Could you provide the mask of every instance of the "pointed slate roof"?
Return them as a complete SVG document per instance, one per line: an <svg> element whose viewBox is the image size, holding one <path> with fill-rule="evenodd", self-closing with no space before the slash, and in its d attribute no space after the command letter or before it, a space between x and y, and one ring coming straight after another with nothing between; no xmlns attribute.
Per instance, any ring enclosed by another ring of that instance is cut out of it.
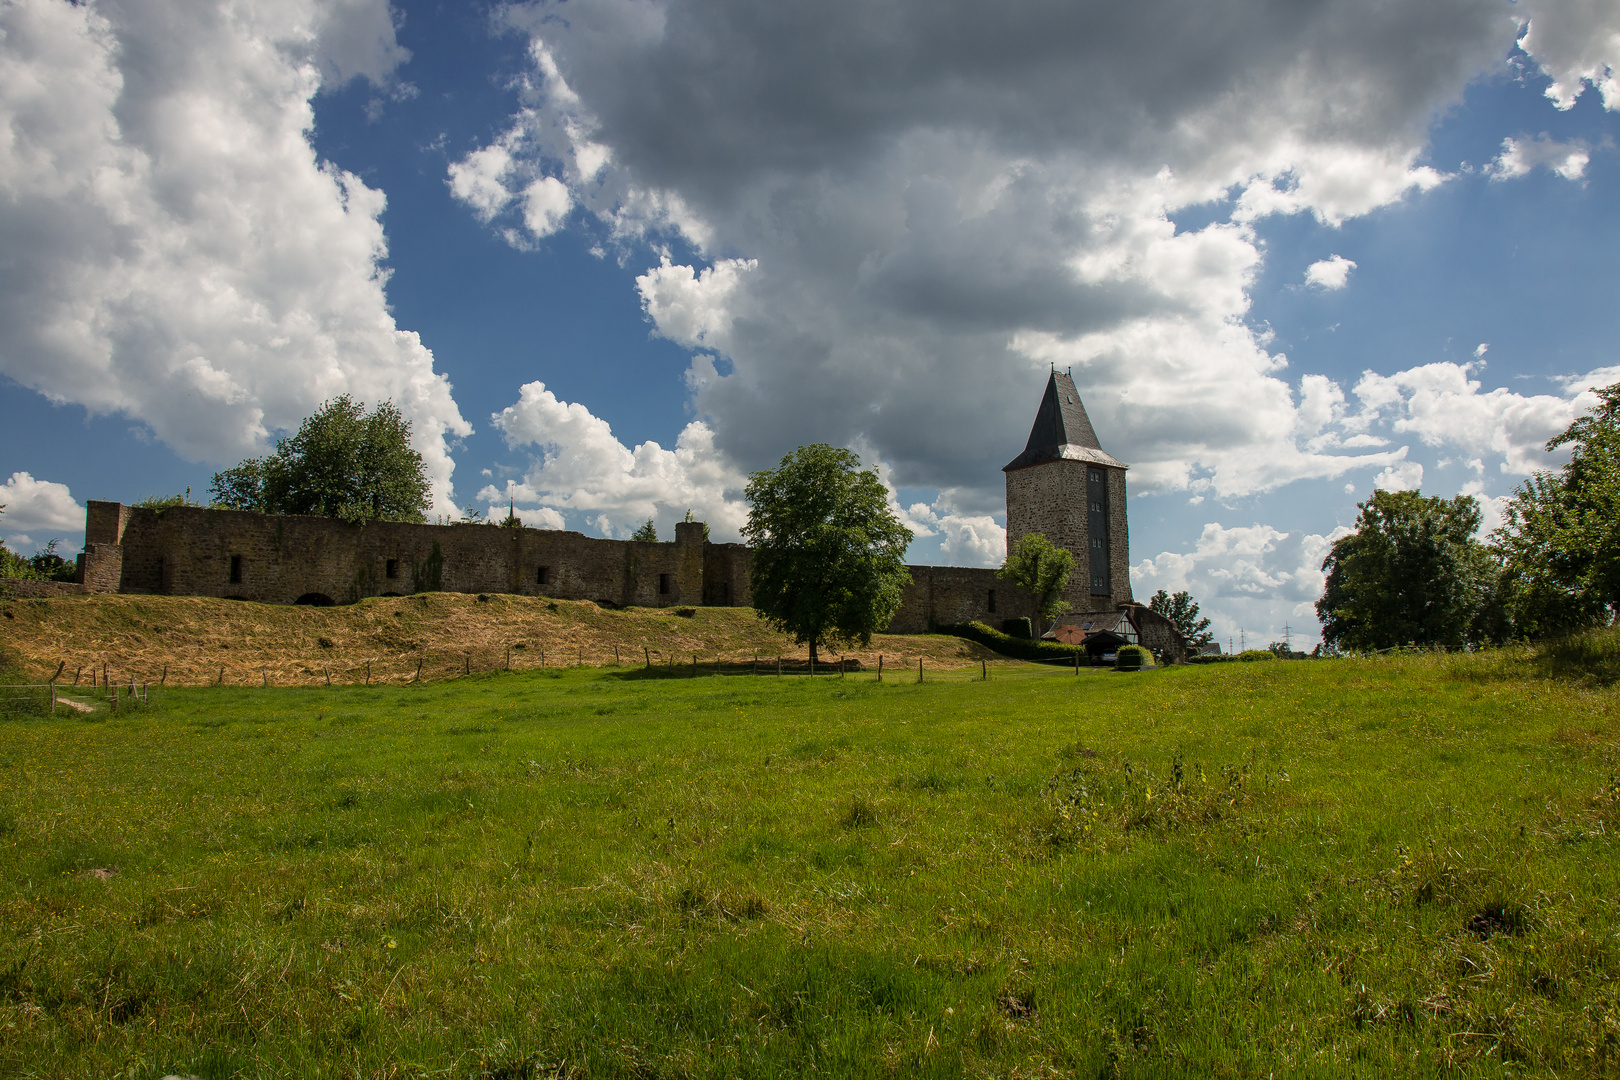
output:
<svg viewBox="0 0 1620 1080"><path fill-rule="evenodd" d="M1025 450L1002 470L1006 472L1054 460L1075 460L1127 469L1125 464L1102 450L1071 377L1067 373L1052 372Z"/></svg>

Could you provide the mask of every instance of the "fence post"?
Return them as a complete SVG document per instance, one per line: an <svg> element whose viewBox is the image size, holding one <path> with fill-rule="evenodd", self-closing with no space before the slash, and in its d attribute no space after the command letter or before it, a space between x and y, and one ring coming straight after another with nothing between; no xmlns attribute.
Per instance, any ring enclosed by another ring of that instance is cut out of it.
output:
<svg viewBox="0 0 1620 1080"><path fill-rule="evenodd" d="M331 683L329 667L323 665L323 672L325 676L325 684L329 687Z"/></svg>
<svg viewBox="0 0 1620 1080"><path fill-rule="evenodd" d="M782 674L782 659L779 654L777 661L777 671L776 673L779 678Z"/></svg>
<svg viewBox="0 0 1620 1080"><path fill-rule="evenodd" d="M111 711L115 716L119 710L118 695L118 688L112 688L111 707Z"/></svg>
<svg viewBox="0 0 1620 1080"><path fill-rule="evenodd" d="M877 676L877 681L882 682L883 680L883 656L881 653L878 659Z"/></svg>
<svg viewBox="0 0 1620 1080"><path fill-rule="evenodd" d="M982 681L988 681L987 659L981 658L981 675Z"/></svg>
<svg viewBox="0 0 1620 1080"><path fill-rule="evenodd" d="M76 670L75 677L73 683L75 687L79 684L83 669L83 665L81 663Z"/></svg>
<svg viewBox="0 0 1620 1080"><path fill-rule="evenodd" d="M50 684L50 692L51 714L54 718L57 710L57 701L56 684L54 680Z"/></svg>
<svg viewBox="0 0 1620 1080"><path fill-rule="evenodd" d="M162 669L162 672L160 676L160 687L165 686L167 666L165 662Z"/></svg>
<svg viewBox="0 0 1620 1080"><path fill-rule="evenodd" d="M464 653L464 676L470 676L470 653Z"/></svg>
<svg viewBox="0 0 1620 1080"><path fill-rule="evenodd" d="M371 661L368 659L365 663L365 685L369 686L371 674Z"/></svg>
<svg viewBox="0 0 1620 1080"><path fill-rule="evenodd" d="M923 682L923 659L919 656L918 667L918 682L919 684Z"/></svg>
<svg viewBox="0 0 1620 1080"><path fill-rule="evenodd" d="M421 680L421 672L423 664L423 659L419 658L414 680L418 685Z"/></svg>
<svg viewBox="0 0 1620 1080"><path fill-rule="evenodd" d="M651 670L650 655L650 649L644 646L644 655L646 670Z"/></svg>
<svg viewBox="0 0 1620 1080"><path fill-rule="evenodd" d="M620 656L620 648L618 644L614 644L615 658L615 667L619 667L621 663Z"/></svg>
<svg viewBox="0 0 1620 1080"><path fill-rule="evenodd" d="M261 667L261 671L262 683L265 688L269 686L268 680L267 667Z"/></svg>
<svg viewBox="0 0 1620 1080"><path fill-rule="evenodd" d="M1078 676L1080 672L1080 664L1079 660L1080 652L1077 648L1074 654L1075 668L1075 675Z"/></svg>
<svg viewBox="0 0 1620 1080"><path fill-rule="evenodd" d="M511 656L512 650L510 645L508 645L506 651L506 656L505 669L510 672L511 666Z"/></svg>
<svg viewBox="0 0 1620 1080"><path fill-rule="evenodd" d="M225 666L221 665L219 672L218 678L216 682L216 686L222 686L225 670Z"/></svg>
<svg viewBox="0 0 1620 1080"><path fill-rule="evenodd" d="M695 651L693 655L692 673L692 677L696 679L698 672L698 656Z"/></svg>
<svg viewBox="0 0 1620 1080"><path fill-rule="evenodd" d="M61 660L55 674L48 681L53 684L59 680L63 671L65 668L65 660Z"/></svg>
<svg viewBox="0 0 1620 1080"><path fill-rule="evenodd" d="M846 661L844 657L840 655L839 660L839 665L840 677L841 679L845 677L846 667Z"/></svg>

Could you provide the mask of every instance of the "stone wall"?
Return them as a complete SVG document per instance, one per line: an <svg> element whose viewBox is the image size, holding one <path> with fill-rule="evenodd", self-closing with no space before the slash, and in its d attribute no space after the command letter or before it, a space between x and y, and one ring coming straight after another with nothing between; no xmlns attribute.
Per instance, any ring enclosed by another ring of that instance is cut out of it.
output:
<svg viewBox="0 0 1620 1080"><path fill-rule="evenodd" d="M1025 534L1040 533L1075 556L1076 565L1064 597L1074 612L1105 612L1131 602L1125 470L1073 460L1055 460L1006 472L1007 538L1009 549ZM1108 594L1095 594L1090 587L1090 530L1088 522L1087 469L1100 469L1107 475ZM1032 600L1031 610L1017 613L1034 616Z"/></svg>
<svg viewBox="0 0 1620 1080"><path fill-rule="evenodd" d="M273 603L349 603L369 596L410 594L418 591L499 592L652 607L704 603L705 549L701 523L682 523L676 543L644 543L590 538L576 532L501 528L487 525L349 524L330 518L269 515L187 507L151 509L90 502L87 517L87 544L81 572L86 591L229 597Z"/></svg>
<svg viewBox="0 0 1620 1080"><path fill-rule="evenodd" d="M152 509L93 501L88 504L86 548L80 559L80 592L229 597L269 603L351 603L363 598L435 591L502 593L589 600L609 606L751 606L750 551L745 545L705 542L702 523L678 523L675 541L646 543L593 538L576 532L502 528L488 525L348 524L332 518L271 515L190 507ZM1006 619L1033 615L1033 599L984 568L910 566L912 580L889 630L896 633L923 633L938 625L978 619L999 630Z"/></svg>
<svg viewBox="0 0 1620 1080"><path fill-rule="evenodd" d="M1184 663L1192 650L1187 640L1170 620L1149 608L1141 605L1134 605L1127 609L1127 616L1138 631L1138 641L1168 663Z"/></svg>

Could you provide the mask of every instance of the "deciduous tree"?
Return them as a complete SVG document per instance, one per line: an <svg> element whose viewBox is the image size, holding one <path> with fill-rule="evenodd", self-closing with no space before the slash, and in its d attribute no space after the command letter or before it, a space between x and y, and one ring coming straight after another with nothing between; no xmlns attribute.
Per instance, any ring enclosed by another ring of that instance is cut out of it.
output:
<svg viewBox="0 0 1620 1080"><path fill-rule="evenodd" d="M430 504L430 489L421 455L411 447L411 425L391 402L382 402L367 414L364 405L345 395L328 402L303 422L295 435L279 440L274 453L262 459L249 459L212 477L211 492L216 504L234 509L336 517L353 522L372 520L420 522Z"/></svg>
<svg viewBox="0 0 1620 1080"><path fill-rule="evenodd" d="M1407 644L1456 647L1475 639L1475 622L1488 605L1495 578L1491 553L1473 537L1480 524L1480 508L1471 496L1461 495L1449 500L1409 491L1393 492L1378 490L1361 505L1355 532L1336 541L1321 566L1328 573L1323 596L1315 605L1326 643L1345 649L1369 650Z"/></svg>
<svg viewBox="0 0 1620 1080"><path fill-rule="evenodd" d="M1571 446L1571 460L1556 472L1540 471L1519 486L1504 512L1504 524L1492 535L1504 557L1505 607L1517 631L1525 636L1544 637L1611 620L1620 608L1620 383L1596 391L1601 402L1595 411L1578 419L1546 445L1548 450Z"/></svg>
<svg viewBox="0 0 1620 1080"><path fill-rule="evenodd" d="M808 646L813 661L822 646L851 643L870 644L871 634L885 628L898 610L909 575L903 557L913 536L888 508L885 489L875 470L862 470L857 454L817 443L789 453L776 468L752 474L745 493L751 509L742 536L752 547L750 575L753 603L760 616Z"/></svg>
<svg viewBox="0 0 1620 1080"><path fill-rule="evenodd" d="M1149 607L1172 623L1187 641L1194 646L1202 646L1214 639L1209 632L1210 619L1199 617L1199 605L1186 590L1170 594L1161 588L1150 598Z"/></svg>
<svg viewBox="0 0 1620 1080"><path fill-rule="evenodd" d="M1054 544L1042 533L1026 533L1013 545L997 573L1000 578L1018 586L1035 598L1038 614L1044 619L1052 619L1070 608L1062 596L1075 564L1074 556L1069 551Z"/></svg>

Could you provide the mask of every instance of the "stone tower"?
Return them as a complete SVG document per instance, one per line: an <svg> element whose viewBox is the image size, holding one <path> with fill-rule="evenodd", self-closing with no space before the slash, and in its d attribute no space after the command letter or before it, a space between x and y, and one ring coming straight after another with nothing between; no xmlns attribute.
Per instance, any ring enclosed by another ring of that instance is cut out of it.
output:
<svg viewBox="0 0 1620 1080"><path fill-rule="evenodd" d="M1115 611L1119 604L1131 602L1126 511L1126 465L1102 450L1070 375L1053 371L1024 451L1003 469L1006 476L1007 538L1009 548L1025 534L1038 532L1075 555L1076 564L1066 596L1073 612Z"/></svg>

